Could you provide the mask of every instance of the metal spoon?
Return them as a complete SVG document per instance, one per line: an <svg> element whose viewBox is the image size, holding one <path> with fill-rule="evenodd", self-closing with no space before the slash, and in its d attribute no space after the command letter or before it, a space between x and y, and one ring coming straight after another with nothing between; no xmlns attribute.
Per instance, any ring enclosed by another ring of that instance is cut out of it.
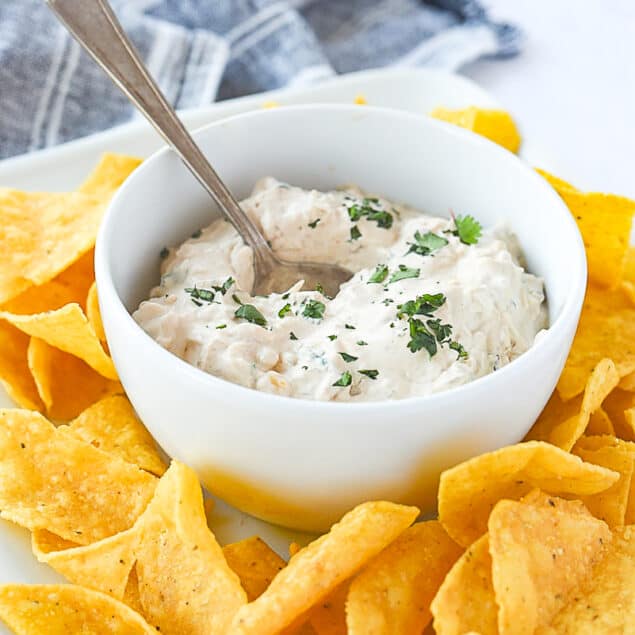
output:
<svg viewBox="0 0 635 635"><path fill-rule="evenodd" d="M304 280L306 289L316 289L320 284L326 295L335 296L341 284L351 278L353 273L337 265L306 262L302 263L286 261L277 258L257 228L247 216L205 157L169 104L143 64L136 50L124 32L107 0L46 0L48 5L70 32L150 122L177 154L216 202L227 219L234 227L254 253L254 285L252 293L256 295L266 295L273 292L283 292L299 280Z"/></svg>

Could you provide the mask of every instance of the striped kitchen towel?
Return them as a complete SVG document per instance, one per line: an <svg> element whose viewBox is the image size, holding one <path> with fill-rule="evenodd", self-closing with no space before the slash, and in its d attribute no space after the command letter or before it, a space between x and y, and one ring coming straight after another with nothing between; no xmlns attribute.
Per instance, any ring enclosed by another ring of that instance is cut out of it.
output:
<svg viewBox="0 0 635 635"><path fill-rule="evenodd" d="M453 70L482 56L510 57L519 51L519 31L512 25L492 22L478 0L248 0L113 0L114 8L164 92L177 108L197 107L218 100L290 85L304 84L342 73L380 66L428 66ZM0 158L48 147L122 123L133 117L133 108L86 55L51 14L43 0L0 0Z"/></svg>

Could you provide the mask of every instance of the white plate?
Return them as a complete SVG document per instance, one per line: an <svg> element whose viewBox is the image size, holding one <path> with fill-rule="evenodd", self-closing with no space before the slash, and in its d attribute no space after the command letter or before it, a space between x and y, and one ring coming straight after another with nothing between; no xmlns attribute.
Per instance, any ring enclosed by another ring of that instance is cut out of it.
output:
<svg viewBox="0 0 635 635"><path fill-rule="evenodd" d="M290 88L224 102L180 113L189 128L194 128L233 114L260 108L265 101L275 101L281 104L324 103L351 103L357 95L363 95L370 104L425 114L437 106L457 108L473 105L496 107L496 101L476 84L460 76L422 69L362 72L326 81L315 86ZM148 123L139 119L123 126L51 149L0 162L0 185L29 190L67 191L75 188L85 177L103 152L112 151L146 157L163 144ZM0 521L0 582L46 583L64 580L47 566L37 563L31 552L28 532L4 521ZM217 501L211 523L215 534L221 544L258 534L286 559L290 540L305 542L310 538L257 520ZM13 405L0 388L0 407L9 407ZM9 633L0 624L0 633Z"/></svg>

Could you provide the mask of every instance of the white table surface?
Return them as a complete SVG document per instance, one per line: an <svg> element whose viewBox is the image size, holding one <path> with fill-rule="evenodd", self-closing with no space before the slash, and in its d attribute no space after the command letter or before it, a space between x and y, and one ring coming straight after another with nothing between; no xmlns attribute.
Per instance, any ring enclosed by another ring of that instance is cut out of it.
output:
<svg viewBox="0 0 635 635"><path fill-rule="evenodd" d="M512 21L524 28L526 39L522 55L504 62L480 61L462 71L488 90L513 113L528 140L527 155L534 163L563 177L582 189L619 193L635 198L635 0L484 0L494 18Z"/></svg>

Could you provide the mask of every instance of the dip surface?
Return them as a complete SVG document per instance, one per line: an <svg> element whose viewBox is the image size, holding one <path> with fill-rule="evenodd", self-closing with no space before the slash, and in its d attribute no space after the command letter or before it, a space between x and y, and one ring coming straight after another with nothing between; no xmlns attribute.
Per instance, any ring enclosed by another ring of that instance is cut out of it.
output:
<svg viewBox="0 0 635 635"><path fill-rule="evenodd" d="M430 216L380 198L369 198L356 188L324 193L299 189L267 177L257 183L251 196L241 204L282 259L338 263L356 273L332 300L317 291L301 291L298 283L286 293L260 297L250 296L253 279L252 253L228 222L218 219L177 248L164 251L160 284L132 315L142 328L163 347L208 373L257 390L304 399L331 401L373 401L427 395L456 387L497 370L531 348L537 334L548 325L542 279L524 271L520 249L514 235L503 227L481 230L459 215L457 220Z"/></svg>

